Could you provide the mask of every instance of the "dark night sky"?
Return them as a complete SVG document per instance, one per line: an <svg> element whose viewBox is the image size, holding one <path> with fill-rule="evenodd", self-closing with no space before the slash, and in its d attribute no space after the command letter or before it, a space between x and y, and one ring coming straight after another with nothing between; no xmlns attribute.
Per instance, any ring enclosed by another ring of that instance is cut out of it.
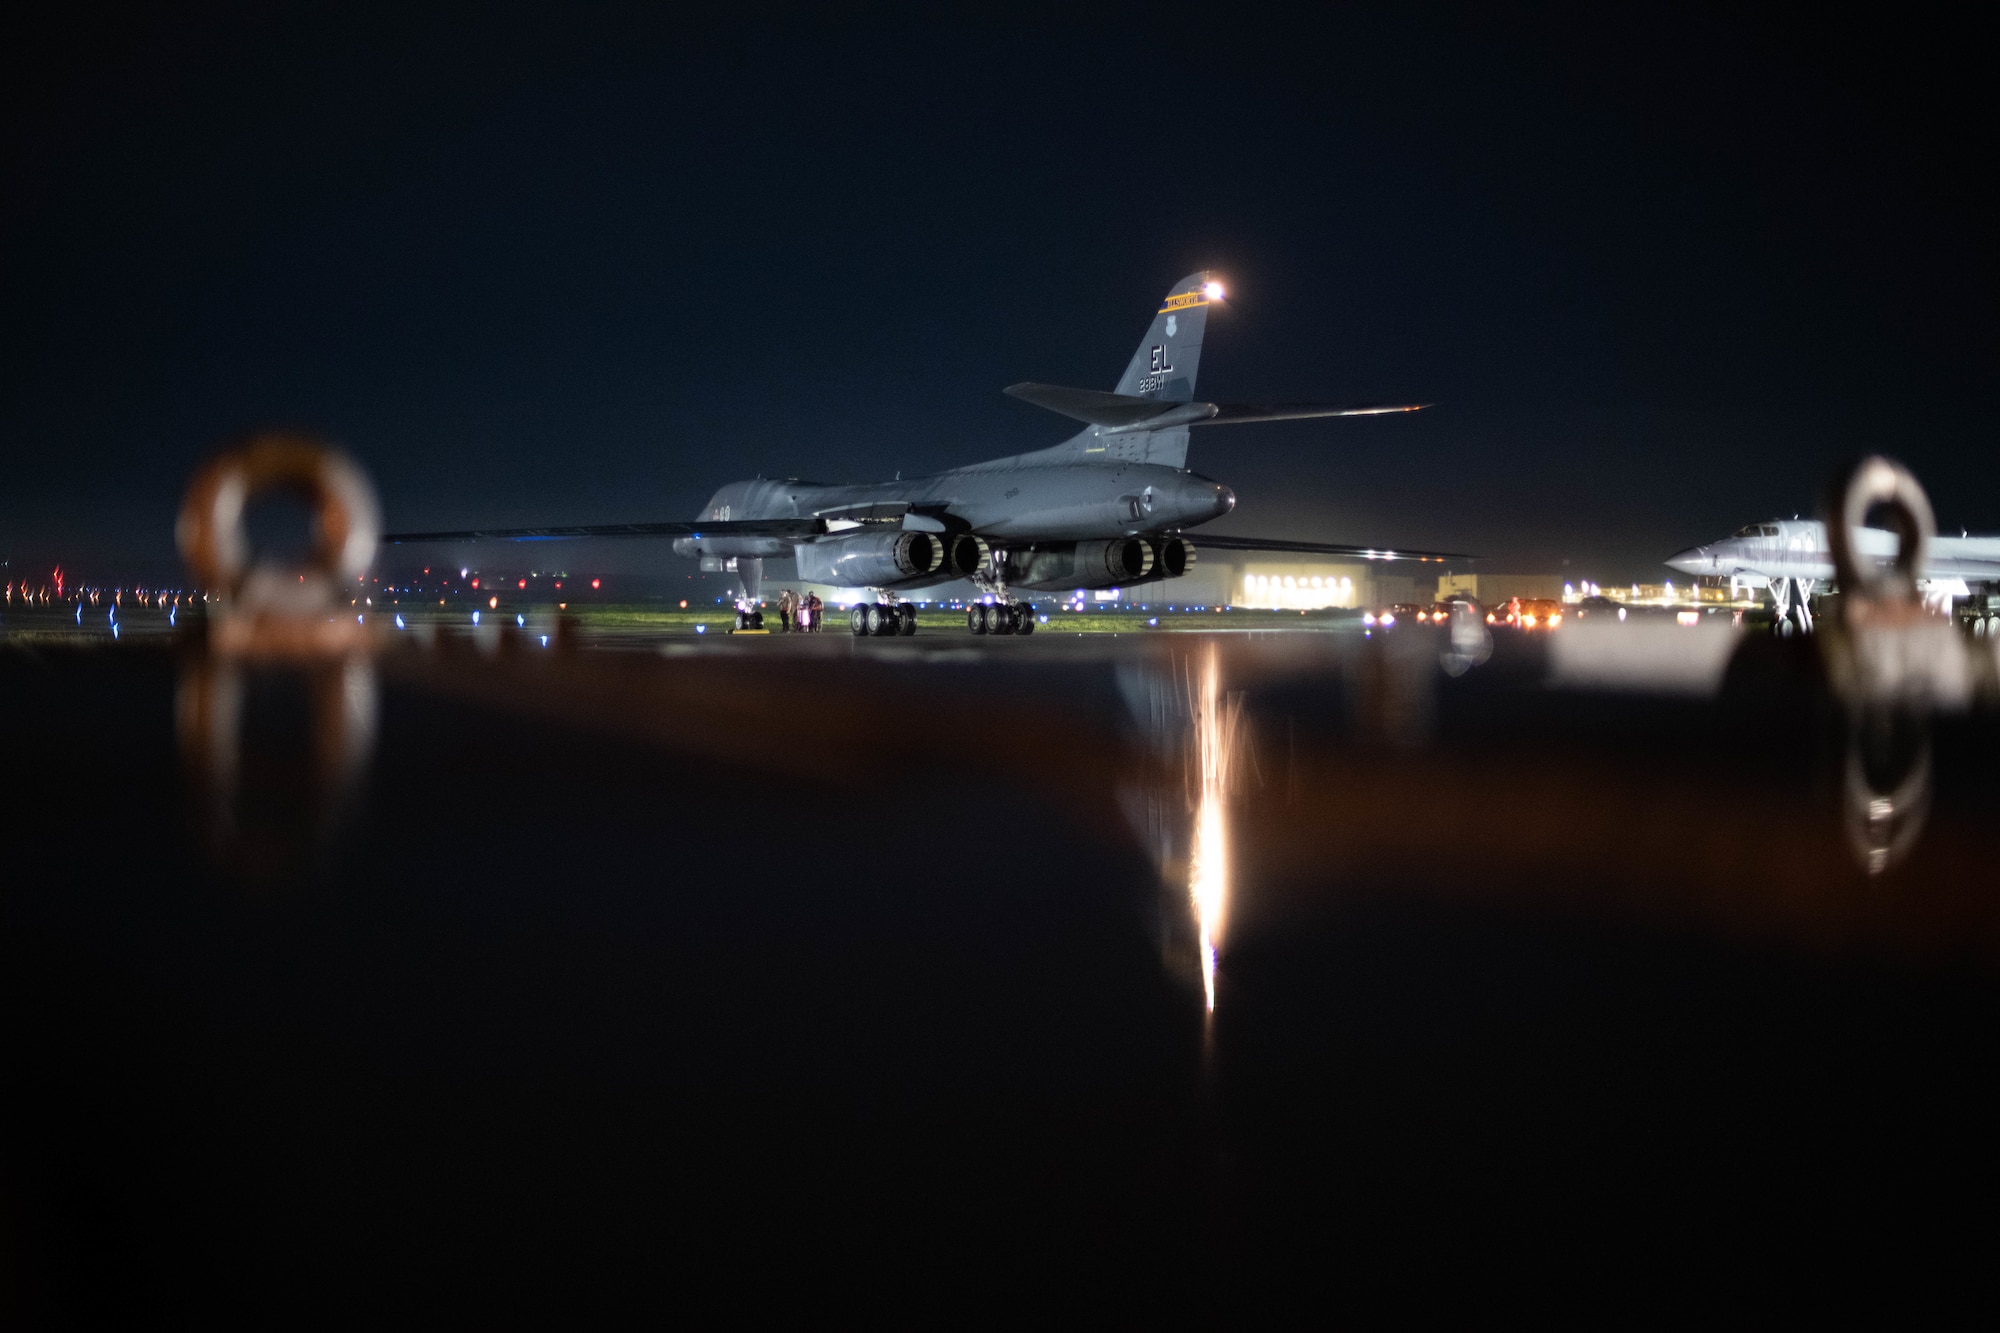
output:
<svg viewBox="0 0 2000 1333"><path fill-rule="evenodd" d="M1170 281L1199 266L1221 270L1236 299L1211 323L1199 390L1212 399L1434 400L1421 416L1196 432L1192 466L1238 489L1229 531L1472 549L1506 569L1574 565L1605 580L1659 576L1659 558L1756 518L1811 509L1826 471L1846 454L1881 448L1915 465L1947 526L1997 531L1995 229L1981 197L1996 160L1982 36L1899 8L1893 29L1818 16L1809 30L1734 8L1421 9L1299 23L1216 5L967 10L947 21L884 5L854 16L686 21L647 9L483 10L476 20L413 7L219 6L137 18L89 5L4 36L0 554L29 569L59 560L102 578L166 575L179 486L206 450L258 424L300 424L344 441L375 473L392 527L689 517L719 483L756 472L850 481L938 469L1061 439L1066 423L998 394L1022 378L1109 388Z"/></svg>

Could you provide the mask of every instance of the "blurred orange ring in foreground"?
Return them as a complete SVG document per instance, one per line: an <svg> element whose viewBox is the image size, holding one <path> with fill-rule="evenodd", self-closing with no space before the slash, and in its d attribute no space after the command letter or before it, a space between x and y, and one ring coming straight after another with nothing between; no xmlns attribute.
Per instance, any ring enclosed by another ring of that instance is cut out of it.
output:
<svg viewBox="0 0 2000 1333"><path fill-rule="evenodd" d="M309 437L271 433L215 456L195 475L185 493L176 526L177 546L201 585L236 590L247 570L251 556L243 519L250 498L269 490L282 488L308 501L313 515L313 546L310 566L340 581L360 576L373 561L381 526L379 502L365 472L346 454Z"/></svg>

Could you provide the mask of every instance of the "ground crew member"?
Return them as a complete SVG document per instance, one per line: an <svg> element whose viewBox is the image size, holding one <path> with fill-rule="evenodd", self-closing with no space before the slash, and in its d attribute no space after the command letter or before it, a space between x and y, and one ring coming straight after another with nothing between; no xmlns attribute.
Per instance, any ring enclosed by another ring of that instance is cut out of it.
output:
<svg viewBox="0 0 2000 1333"><path fill-rule="evenodd" d="M781 632L792 632L794 617L798 604L798 599L793 590L786 588L781 591L778 601L778 610L781 623Z"/></svg>

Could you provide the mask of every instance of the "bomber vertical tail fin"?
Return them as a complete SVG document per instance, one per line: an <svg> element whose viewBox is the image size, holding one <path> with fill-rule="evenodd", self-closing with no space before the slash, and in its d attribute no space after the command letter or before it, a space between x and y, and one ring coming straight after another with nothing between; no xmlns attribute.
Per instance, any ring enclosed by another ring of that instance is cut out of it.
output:
<svg viewBox="0 0 2000 1333"><path fill-rule="evenodd" d="M1115 390L1118 394L1174 403L1192 402L1208 306L1222 297L1222 286L1205 270L1188 275L1171 288Z"/></svg>

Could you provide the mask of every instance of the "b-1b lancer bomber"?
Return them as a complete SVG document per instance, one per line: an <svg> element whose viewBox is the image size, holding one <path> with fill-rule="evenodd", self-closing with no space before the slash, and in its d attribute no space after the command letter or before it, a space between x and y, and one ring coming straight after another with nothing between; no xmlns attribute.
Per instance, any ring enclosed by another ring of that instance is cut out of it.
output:
<svg viewBox="0 0 2000 1333"><path fill-rule="evenodd" d="M1225 297L1222 284L1204 270L1172 286L1113 392L1021 382L1006 393L1083 424L1077 434L1055 446L911 479L846 486L770 478L733 482L716 492L696 521L392 534L390 542L441 542L629 536L670 537L677 554L700 559L705 571L738 573L743 589L738 624L755 623L765 559L793 558L801 580L869 590L850 616L855 635L914 634L915 609L896 594L969 579L983 596L967 610L972 634L1033 632L1025 594L1060 590L1120 588L1181 577L1197 558L1187 530L1232 511L1236 499L1229 487L1186 468L1191 430L1219 425L1416 411L1425 405L1226 404L1193 400L1207 311ZM1206 537L1208 549L1337 555L1377 560L1456 558L1443 553L1238 537Z"/></svg>

